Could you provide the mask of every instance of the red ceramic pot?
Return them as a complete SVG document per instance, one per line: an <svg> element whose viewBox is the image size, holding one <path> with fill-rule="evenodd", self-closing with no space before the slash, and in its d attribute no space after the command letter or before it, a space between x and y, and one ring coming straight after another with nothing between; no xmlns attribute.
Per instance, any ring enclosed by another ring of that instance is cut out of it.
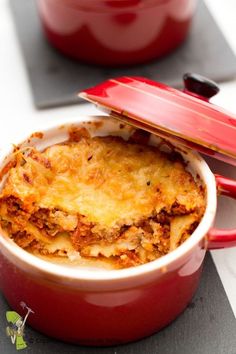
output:
<svg viewBox="0 0 236 354"><path fill-rule="evenodd" d="M214 176L203 158L188 149L176 147L188 164L188 168L194 176L199 176L206 191L206 211L199 225L188 240L175 250L163 257L149 263L135 267L119 270L110 270L78 267L74 268L45 261L34 256L19 247L5 235L0 233L0 287L11 308L23 316L26 312L21 306L22 301L35 312L27 318L27 323L41 332L53 337L66 341L88 345L110 345L132 341L149 335L159 330L171 322L186 308L197 288L200 278L203 260L207 249L236 245L236 230L215 230L212 226L216 212L217 202L217 192L236 198L236 182L219 176ZM72 124L86 127L92 134L99 135L115 134L128 137L134 129L129 127L122 127L118 121L99 117L82 117L62 126L45 130L43 140L35 136L26 142L41 149L49 145L66 140L68 136L68 129ZM9 152L1 152L1 166L6 163L3 159ZM152 141L153 145L158 142L158 138L153 136Z"/></svg>
<svg viewBox="0 0 236 354"><path fill-rule="evenodd" d="M197 0L83 0L38 0L38 7L45 34L51 44L65 54L69 56L85 62L102 65L112 66L141 63L151 59L157 58L169 52L178 46L187 36L196 5Z"/></svg>

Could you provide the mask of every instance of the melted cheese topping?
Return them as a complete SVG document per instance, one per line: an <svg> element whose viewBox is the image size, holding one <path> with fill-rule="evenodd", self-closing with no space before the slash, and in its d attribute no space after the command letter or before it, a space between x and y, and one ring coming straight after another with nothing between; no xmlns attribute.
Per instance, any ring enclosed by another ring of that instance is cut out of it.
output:
<svg viewBox="0 0 236 354"><path fill-rule="evenodd" d="M186 170L182 163L170 161L165 154L159 152L157 148L128 143L119 138L111 137L97 138L83 138L78 142L51 146L41 153L35 151L34 155L24 156L24 163L18 163L16 167L11 169L3 191L1 197L12 195L20 199L31 212L39 208L58 209L74 215L79 214L85 216L88 222L98 224L105 229L116 228L123 224L130 225L151 216L164 208L168 213L175 202L184 206L187 212L204 206L204 198L193 178ZM50 163L42 163L46 161Z"/></svg>

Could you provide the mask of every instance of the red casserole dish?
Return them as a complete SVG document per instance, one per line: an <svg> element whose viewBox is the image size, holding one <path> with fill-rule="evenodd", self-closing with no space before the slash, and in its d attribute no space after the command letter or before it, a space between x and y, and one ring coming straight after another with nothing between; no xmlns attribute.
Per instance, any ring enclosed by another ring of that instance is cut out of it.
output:
<svg viewBox="0 0 236 354"><path fill-rule="evenodd" d="M121 124L115 117L137 126L141 125L147 130L158 132L170 141L176 152L180 153L192 175L200 180L202 186L206 192L206 209L200 223L188 239L176 249L166 255L148 263L139 266L116 270L96 269L89 267L72 267L43 260L26 251L20 247L1 231L0 236L0 288L12 309L23 317L26 311L21 306L22 300L33 311L27 319L27 323L41 332L61 340L87 345L113 345L139 339L158 331L176 318L187 307L198 286L206 250L236 246L236 229L218 229L213 226L217 208L217 193L236 199L236 181L212 173L202 156L181 144L200 147L203 142L202 150L216 157L235 164L236 148L235 144L236 138L235 127L236 117L207 102L218 90L214 83L196 75L185 75L185 93L144 78L136 78L128 77L109 80L93 88L83 91L82 96L108 109L111 116L99 117L79 117L61 126L45 126L45 130L26 139L25 144L42 150L49 146L68 140L70 127L85 127L96 136L104 136L111 135L127 137L131 132L129 125ZM0 152L0 166L3 171L9 160L11 152L10 148ZM159 137L154 135L152 145L158 144Z"/></svg>
<svg viewBox="0 0 236 354"><path fill-rule="evenodd" d="M157 58L169 52L181 44L188 34L193 15L195 11L197 0L83 0L38 0L38 7L44 31L47 38L52 45L66 55L85 62L102 65L108 65L112 66L142 63L148 60Z"/></svg>

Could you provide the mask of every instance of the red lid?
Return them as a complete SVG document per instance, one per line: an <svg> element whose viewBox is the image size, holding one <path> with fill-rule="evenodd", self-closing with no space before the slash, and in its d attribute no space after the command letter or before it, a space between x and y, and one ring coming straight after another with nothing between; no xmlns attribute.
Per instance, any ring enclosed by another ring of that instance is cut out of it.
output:
<svg viewBox="0 0 236 354"><path fill-rule="evenodd" d="M79 96L104 108L113 116L122 121L164 137L168 137L179 143L229 163L236 165L236 116L229 113L219 107L209 103L209 99L217 93L219 89L215 83L199 75L193 74L184 74L185 87L184 92L145 78L135 77L123 77L108 80L96 86L83 91Z"/></svg>

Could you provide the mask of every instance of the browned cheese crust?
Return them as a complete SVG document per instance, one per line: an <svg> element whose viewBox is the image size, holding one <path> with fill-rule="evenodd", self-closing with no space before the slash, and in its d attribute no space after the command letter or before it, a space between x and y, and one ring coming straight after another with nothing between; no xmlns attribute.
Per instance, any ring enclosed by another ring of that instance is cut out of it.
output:
<svg viewBox="0 0 236 354"><path fill-rule="evenodd" d="M77 132L75 138L65 143L52 146L41 152L33 148L25 148L18 151L11 162L0 198L0 223L3 230L21 247L36 254L99 259L105 259L113 263L115 268L131 267L157 259L175 249L190 236L200 222L205 209L205 201L204 190L186 170L186 166L177 155L168 155L161 152L156 147L135 143L133 139L128 142L118 137L90 137L88 132L81 134Z"/></svg>

